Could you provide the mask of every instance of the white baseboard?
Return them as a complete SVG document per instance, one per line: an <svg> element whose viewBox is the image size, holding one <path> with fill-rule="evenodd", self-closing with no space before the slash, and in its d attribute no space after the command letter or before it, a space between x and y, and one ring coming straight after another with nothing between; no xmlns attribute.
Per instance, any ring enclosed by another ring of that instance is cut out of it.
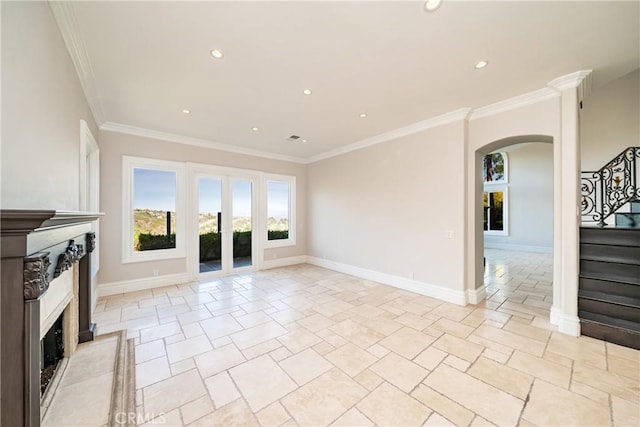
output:
<svg viewBox="0 0 640 427"><path fill-rule="evenodd" d="M481 286L473 290L468 290L466 291L467 301L468 303L476 305L482 301L486 298L486 288L484 284L481 285Z"/></svg>
<svg viewBox="0 0 640 427"><path fill-rule="evenodd" d="M474 290L462 291L454 290L440 286L375 271L333 261L305 255L271 260L264 260L262 269L269 269L307 263L380 283L463 306L469 303L476 304L484 299L486 295L484 286ZM98 284L98 296L101 297L183 283L190 282L186 272L177 274Z"/></svg>
<svg viewBox="0 0 640 427"><path fill-rule="evenodd" d="M510 250L524 252L550 253L552 253L553 249L552 247L538 246L522 245L502 243L490 242L485 242L484 247L490 249Z"/></svg>
<svg viewBox="0 0 640 427"><path fill-rule="evenodd" d="M577 337L581 335L581 329L579 317L570 315L562 314L559 320L558 331L562 333Z"/></svg>
<svg viewBox="0 0 640 427"><path fill-rule="evenodd" d="M285 258L267 260L263 260L262 269L270 269L274 268L290 266L292 265L303 264L307 262L307 256L301 255L302 256L297 256Z"/></svg>
<svg viewBox="0 0 640 427"><path fill-rule="evenodd" d="M561 309L555 306L552 306L550 310L550 318L549 320L552 325L558 326L560 322L560 318L562 314Z"/></svg>
<svg viewBox="0 0 640 427"><path fill-rule="evenodd" d="M573 336L580 336L581 332L580 320L577 316L564 314L560 308L552 306L550 312L550 323L558 327L559 332Z"/></svg>
<svg viewBox="0 0 640 427"><path fill-rule="evenodd" d="M187 272L175 274L121 281L118 282L104 283L98 285L98 296L101 297L149 289L176 284L186 283L190 281ZM268 269L305 263L307 256L299 256L263 261L263 269Z"/></svg>
<svg viewBox="0 0 640 427"><path fill-rule="evenodd" d="M165 286L185 283L189 282L187 272L176 274L150 277L109 283L103 283L98 285L98 293L100 297L155 288Z"/></svg>
<svg viewBox="0 0 640 427"><path fill-rule="evenodd" d="M307 263L362 278L416 293L460 305L464 306L467 302L465 292L449 289L444 287L405 278L362 268L311 256L307 256Z"/></svg>

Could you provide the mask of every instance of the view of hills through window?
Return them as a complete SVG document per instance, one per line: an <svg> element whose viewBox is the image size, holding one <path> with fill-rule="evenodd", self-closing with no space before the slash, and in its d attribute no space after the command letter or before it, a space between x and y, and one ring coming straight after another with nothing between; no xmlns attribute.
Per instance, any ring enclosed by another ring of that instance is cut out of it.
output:
<svg viewBox="0 0 640 427"><path fill-rule="evenodd" d="M267 214L268 218L267 225L267 230L268 240L274 240L287 239L289 236L289 208L290 188L288 182L268 180L267 183Z"/></svg>
<svg viewBox="0 0 640 427"><path fill-rule="evenodd" d="M138 168L133 168L133 245L135 251L139 251L163 249L171 249L176 247L176 197L177 177L176 172Z"/></svg>
<svg viewBox="0 0 640 427"><path fill-rule="evenodd" d="M174 235L181 230L176 230L176 176L175 172L135 168L133 180L133 215L134 229L133 244L136 251L175 248L175 236L170 236L159 244L159 237L154 239L155 243L149 247L140 247L140 235L159 236L167 236L167 231ZM216 233L220 231L218 224L219 214L222 210L221 201L221 181L216 179L200 180L199 191L199 234ZM268 190L268 208L267 231L289 231L289 184L276 181L269 181ZM234 185L232 229L236 232L251 232L251 185ZM170 228L166 227L169 219Z"/></svg>

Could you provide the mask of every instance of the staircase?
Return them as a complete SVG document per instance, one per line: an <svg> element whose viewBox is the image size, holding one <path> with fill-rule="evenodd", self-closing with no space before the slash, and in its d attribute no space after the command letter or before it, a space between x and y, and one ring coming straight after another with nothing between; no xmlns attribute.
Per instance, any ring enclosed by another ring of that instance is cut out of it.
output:
<svg viewBox="0 0 640 427"><path fill-rule="evenodd" d="M582 334L640 350L640 228L631 229L582 227L580 231L580 271L578 301L578 315L580 319Z"/></svg>
<svg viewBox="0 0 640 427"><path fill-rule="evenodd" d="M582 334L640 350L640 188L637 183L640 172L640 147L629 147L599 170L582 173L582 215L583 225L580 230L580 267L578 301L578 315L580 319Z"/></svg>

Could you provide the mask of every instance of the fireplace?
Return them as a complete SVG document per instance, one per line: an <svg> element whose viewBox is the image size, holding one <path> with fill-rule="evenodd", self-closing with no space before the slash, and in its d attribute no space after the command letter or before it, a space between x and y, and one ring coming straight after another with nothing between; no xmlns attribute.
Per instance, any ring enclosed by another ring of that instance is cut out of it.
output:
<svg viewBox="0 0 640 427"><path fill-rule="evenodd" d="M91 321L91 255L95 246L95 235L92 231L92 222L96 221L100 214L83 212L55 211L0 210L1 252L0 323L0 425L39 426L41 419L41 394L47 387L46 380L54 376L52 372L64 357L72 354L78 343L92 340L96 326Z"/></svg>
<svg viewBox="0 0 640 427"><path fill-rule="evenodd" d="M64 357L63 323L64 317L64 311L57 319L45 335L40 342L40 393L42 398L57 369Z"/></svg>

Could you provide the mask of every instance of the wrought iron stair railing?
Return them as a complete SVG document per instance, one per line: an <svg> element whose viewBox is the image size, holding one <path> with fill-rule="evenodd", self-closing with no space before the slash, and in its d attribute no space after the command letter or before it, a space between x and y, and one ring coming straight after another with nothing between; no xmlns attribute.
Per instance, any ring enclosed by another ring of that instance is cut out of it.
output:
<svg viewBox="0 0 640 427"><path fill-rule="evenodd" d="M640 173L640 147L628 147L609 162L598 171L581 171L581 214L583 223L594 222L601 226L606 226L606 219L626 204L640 199L640 189L638 181Z"/></svg>

